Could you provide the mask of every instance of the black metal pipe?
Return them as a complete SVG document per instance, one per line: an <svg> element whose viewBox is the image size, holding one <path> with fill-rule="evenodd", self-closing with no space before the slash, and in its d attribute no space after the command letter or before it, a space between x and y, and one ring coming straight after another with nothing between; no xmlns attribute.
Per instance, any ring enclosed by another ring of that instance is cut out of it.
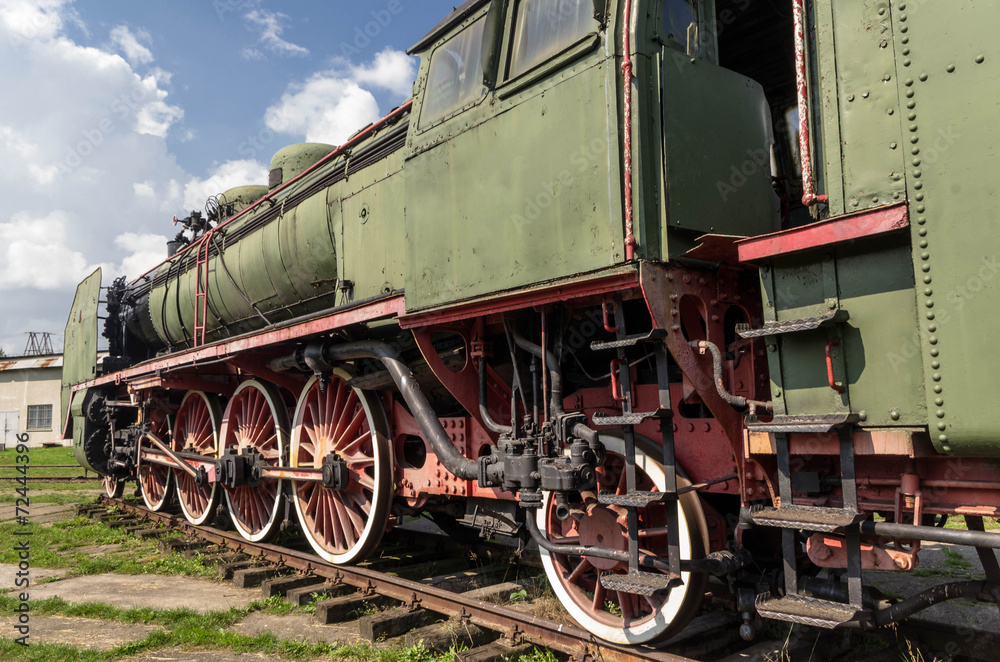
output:
<svg viewBox="0 0 1000 662"><path fill-rule="evenodd" d="M487 385L487 369L485 357L479 358L479 405L481 417L487 428L500 434L509 434L513 431L511 426L505 426L498 423L492 418L488 410Z"/></svg>
<svg viewBox="0 0 1000 662"><path fill-rule="evenodd" d="M956 599L963 599L973 601L998 601L1000 597L1000 585L986 581L965 581L937 585L920 593L905 599L896 604L876 612L873 616L874 623L878 628L903 619L917 612L944 601Z"/></svg>
<svg viewBox="0 0 1000 662"><path fill-rule="evenodd" d="M320 355L327 363L361 359L379 360L393 379L425 437L440 461L449 472L464 480L478 480L479 474L478 463L464 456L454 445L446 433L433 409L397 350L387 343L375 341L359 341L350 343L336 344L325 342L318 345L321 349ZM295 369L312 371L317 368L315 346L309 346L305 351L272 360L269 365L273 370L284 371ZM310 365L304 363L304 356L311 356Z"/></svg>
<svg viewBox="0 0 1000 662"><path fill-rule="evenodd" d="M540 359L544 356L546 361L550 380L550 416L554 418L564 413L562 402L562 378L558 360L552 351L546 351L540 346L525 339L516 329L512 328L512 335L517 346Z"/></svg>
<svg viewBox="0 0 1000 662"><path fill-rule="evenodd" d="M860 525L861 534L887 537L899 540L919 540L933 542L965 545L985 548L1000 549L1000 534L985 532L949 529L934 527L883 522L863 521Z"/></svg>
<svg viewBox="0 0 1000 662"><path fill-rule="evenodd" d="M542 548L552 553L570 556L585 556L612 560L628 564L628 552L588 546L553 543L539 531L534 511L528 511L525 518L528 530L533 540ZM701 559L690 560L680 559L680 565L682 572L709 573L718 576L724 576L752 562L752 556L746 552L738 552L720 551ZM640 566L666 572L671 571L668 559L647 555L640 555L639 562Z"/></svg>

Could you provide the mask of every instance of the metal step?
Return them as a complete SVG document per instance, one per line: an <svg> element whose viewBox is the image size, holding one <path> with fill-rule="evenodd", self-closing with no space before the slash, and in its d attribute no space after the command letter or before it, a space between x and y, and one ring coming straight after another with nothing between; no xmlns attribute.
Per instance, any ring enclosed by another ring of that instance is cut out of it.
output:
<svg viewBox="0 0 1000 662"><path fill-rule="evenodd" d="M652 412L636 412L614 416L606 416L602 414L594 414L591 419L594 425L603 426L611 426L638 425L647 420L654 419L658 419L662 420L669 419L673 416L673 412L667 408L660 408Z"/></svg>
<svg viewBox="0 0 1000 662"><path fill-rule="evenodd" d="M595 351L628 347L633 346L641 342L652 342L661 340L667 336L667 331L664 329L654 329L648 333L627 336L619 340L609 341L593 341L590 348Z"/></svg>
<svg viewBox="0 0 1000 662"><path fill-rule="evenodd" d="M668 591L678 583L679 577L664 573L634 572L636 573L623 574L605 573L601 575L600 580L606 590L617 591L645 596L651 596Z"/></svg>
<svg viewBox="0 0 1000 662"><path fill-rule="evenodd" d="M783 598L772 598L767 592L757 596L755 603L757 612L762 617L829 629L833 629L866 615L867 612L847 604L797 595L790 595Z"/></svg>
<svg viewBox="0 0 1000 662"><path fill-rule="evenodd" d="M671 495L663 492L657 492L637 491L622 495L618 495L610 493L599 493L598 498L599 504L620 506L628 508L643 508L654 503L662 503L670 500Z"/></svg>
<svg viewBox="0 0 1000 662"><path fill-rule="evenodd" d="M744 339L778 335L816 329L825 325L845 322L850 318L847 311L840 309L834 309L823 315L815 317L797 319L779 322L767 322L761 329L738 330L738 335Z"/></svg>
<svg viewBox="0 0 1000 662"><path fill-rule="evenodd" d="M753 432L784 433L828 433L839 427L855 423L860 420L859 415L848 412L808 416L774 416L771 422L763 423L755 419L747 419L746 424L747 429Z"/></svg>
<svg viewBox="0 0 1000 662"><path fill-rule="evenodd" d="M865 515L849 509L789 505L781 508L764 507L758 506L751 509L751 518L754 523L761 526L791 529L802 529L821 532L835 532L857 523L865 519Z"/></svg>

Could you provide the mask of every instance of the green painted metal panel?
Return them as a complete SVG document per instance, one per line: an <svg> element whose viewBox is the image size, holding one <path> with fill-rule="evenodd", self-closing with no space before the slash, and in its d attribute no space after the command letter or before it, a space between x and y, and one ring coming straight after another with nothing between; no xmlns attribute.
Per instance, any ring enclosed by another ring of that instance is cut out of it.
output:
<svg viewBox="0 0 1000 662"><path fill-rule="evenodd" d="M70 387L97 377L98 330L97 321L98 305L103 271L99 268L78 285L71 310L64 331L64 339L61 402L60 417L65 416L70 403Z"/></svg>
<svg viewBox="0 0 1000 662"><path fill-rule="evenodd" d="M404 182L401 176L391 176L341 200L341 209L344 243L352 248L344 257L344 277L353 283L353 297L357 300L379 295L403 288L403 282L401 266L405 247L403 240L403 206Z"/></svg>
<svg viewBox="0 0 1000 662"><path fill-rule="evenodd" d="M608 145L608 124L616 120L593 109L613 91L614 72L607 60L566 73L560 72L500 104L497 113L470 127L471 120L461 114L428 133L458 132L448 141L420 149L406 164L406 277L407 309L414 310L603 268L621 259L623 228L619 200L620 181L609 173L609 164L620 162L619 145ZM502 164L484 176L484 160ZM468 113L487 112L473 108Z"/></svg>
<svg viewBox="0 0 1000 662"><path fill-rule="evenodd" d="M770 115L763 89L750 79L707 62L690 58L681 53L666 49L662 66L663 86L662 115L666 176L667 220L669 227L708 233L751 236L778 230L778 203L770 178L770 146L773 142Z"/></svg>
<svg viewBox="0 0 1000 662"><path fill-rule="evenodd" d="M877 237L831 248L775 258L761 276L766 294L765 317L770 320L786 321L819 316L837 307L850 315L846 322L808 331L780 335L767 339L774 391L780 391L778 400L785 413L793 415L825 414L852 411L863 415L866 426L918 426L926 424L922 365L914 348L914 320L917 315L913 298L914 282L907 235L898 234L890 237ZM842 395L830 387L825 357L825 344L833 339L837 344L831 347L836 381L847 384Z"/></svg>
<svg viewBox="0 0 1000 662"><path fill-rule="evenodd" d="M84 450L85 435L88 430L89 426L83 413L83 404L88 391L82 390L73 395L70 413L73 420L73 429L72 427L74 457L77 463L89 471L93 471L97 473L95 468L90 464L86 457Z"/></svg>
<svg viewBox="0 0 1000 662"><path fill-rule="evenodd" d="M866 2L856 1L834 2L832 16L837 58L837 90L840 112L840 136L843 185L846 213L902 201L905 197L904 166L903 158L905 149L899 123L900 116L891 20L888 0ZM826 183L831 187L839 183L829 178Z"/></svg>
<svg viewBox="0 0 1000 662"><path fill-rule="evenodd" d="M1000 3L995 0L954 0L950 2L906 3L892 8L897 57L899 92L905 104L900 119L907 135L907 181L910 203L914 270L919 279L914 298L919 312L920 354L927 377L926 392L932 441L939 451L961 455L1000 456L1000 417L996 416L996 388L1000 357L996 349L1000 336L1000 235L997 231L997 151L1000 140L1000 41L995 38L1000 18Z"/></svg>

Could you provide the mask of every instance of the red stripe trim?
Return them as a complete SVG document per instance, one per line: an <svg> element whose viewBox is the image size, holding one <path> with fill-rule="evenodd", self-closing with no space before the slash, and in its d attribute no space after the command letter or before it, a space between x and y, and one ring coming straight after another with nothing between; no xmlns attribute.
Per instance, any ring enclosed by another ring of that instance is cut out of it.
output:
<svg viewBox="0 0 1000 662"><path fill-rule="evenodd" d="M845 216L779 232L748 239L738 242L739 258L741 262L754 262L779 255L827 246L894 231L908 227L908 206L904 203Z"/></svg>

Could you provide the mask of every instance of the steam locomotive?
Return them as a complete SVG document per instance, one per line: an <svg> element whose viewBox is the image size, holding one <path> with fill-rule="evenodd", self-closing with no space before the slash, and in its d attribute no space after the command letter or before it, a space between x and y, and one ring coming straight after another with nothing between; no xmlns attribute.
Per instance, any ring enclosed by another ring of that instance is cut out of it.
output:
<svg viewBox="0 0 1000 662"><path fill-rule="evenodd" d="M195 524L211 522L224 504L237 531L251 541L268 540L291 515L319 556L335 563L361 562L401 517L428 512L445 530L535 540L554 592L573 618L598 637L620 643L656 642L680 631L700 607L709 575L723 579L735 596L748 638L762 617L832 627L881 627L945 599L996 600L1000 571L983 518L1000 515L1000 419L992 413L1000 361L993 349L998 241L991 210L996 193L1000 46L989 34L999 15L994 0L939 2L868 0L469 0L411 48L422 60L412 99L340 145L294 144L273 156L268 184L230 189L187 217L163 264L134 281L118 280L102 294L100 271L80 284L65 333L64 432L82 465L106 476L110 495L136 479L148 508L159 510L176 500ZM923 540L975 546L988 578L938 586L893 604L880 601L863 577L868 570L912 571ZM97 365L99 300L105 302L110 356ZM966 530L941 526L964 515Z"/></svg>

